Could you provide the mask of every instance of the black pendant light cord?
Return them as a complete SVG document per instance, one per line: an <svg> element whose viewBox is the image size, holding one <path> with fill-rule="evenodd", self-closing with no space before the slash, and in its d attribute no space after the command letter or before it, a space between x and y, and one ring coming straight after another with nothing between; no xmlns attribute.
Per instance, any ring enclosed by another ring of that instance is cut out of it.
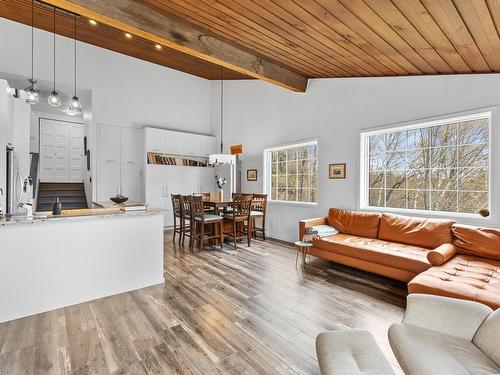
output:
<svg viewBox="0 0 500 375"><path fill-rule="evenodd" d="M33 81L34 75L34 0L32 0L31 19L31 81Z"/></svg>
<svg viewBox="0 0 500 375"><path fill-rule="evenodd" d="M77 94L76 88L77 86L77 63L76 59L77 51L76 32L76 14L74 14L74 95L76 98Z"/></svg>
<svg viewBox="0 0 500 375"><path fill-rule="evenodd" d="M55 92L56 88L56 83L55 85L56 77L56 9L54 6L54 11L53 15L54 17L53 22L54 20L53 27L53 92Z"/></svg>
<svg viewBox="0 0 500 375"><path fill-rule="evenodd" d="M220 113L221 119L221 129L220 133L221 137L221 145L220 143L221 150L220 150L222 155L223 151L223 129L224 113L223 109L224 87L224 80L223 78L224 68L225 67L221 66L221 101L220 105L221 109L221 115Z"/></svg>

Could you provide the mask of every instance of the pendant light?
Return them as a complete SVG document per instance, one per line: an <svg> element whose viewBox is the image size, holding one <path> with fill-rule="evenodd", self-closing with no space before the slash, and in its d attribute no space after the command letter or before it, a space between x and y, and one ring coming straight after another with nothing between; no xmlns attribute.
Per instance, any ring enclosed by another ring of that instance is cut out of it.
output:
<svg viewBox="0 0 500 375"><path fill-rule="evenodd" d="M77 115L81 114L82 110L81 104L77 95L77 50L76 27L76 14L74 14L74 95L70 101L68 112L68 114Z"/></svg>
<svg viewBox="0 0 500 375"><path fill-rule="evenodd" d="M34 0L32 0L31 19L31 77L29 80L28 78L29 86L25 89L26 93L26 103L31 104L29 105L34 105L39 103L39 91L34 87L37 82L34 78Z"/></svg>
<svg viewBox="0 0 500 375"><path fill-rule="evenodd" d="M224 68L225 67L221 66L220 94L220 154L209 154L209 164L214 165L218 165L235 164L235 156L228 154L223 154L223 141L224 119L224 80L223 78Z"/></svg>
<svg viewBox="0 0 500 375"><path fill-rule="evenodd" d="M61 105L61 99L57 91L56 90L56 83L55 85L56 77L56 9L54 6L53 13L53 89L49 97L48 98L48 104L51 106L56 107L60 107Z"/></svg>

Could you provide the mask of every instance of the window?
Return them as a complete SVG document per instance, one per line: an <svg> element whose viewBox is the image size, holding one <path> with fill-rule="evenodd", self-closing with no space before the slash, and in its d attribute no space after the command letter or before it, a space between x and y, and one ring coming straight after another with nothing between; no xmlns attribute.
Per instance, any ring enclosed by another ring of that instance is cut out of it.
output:
<svg viewBox="0 0 500 375"><path fill-rule="evenodd" d="M317 141L310 142L269 149L264 150L264 155L266 174L265 186L271 201L299 202L300 203L317 203Z"/></svg>
<svg viewBox="0 0 500 375"><path fill-rule="evenodd" d="M363 133L361 139L362 145L361 207L369 207L409 210L421 210L445 213L477 214L482 209L490 209L490 134L491 112L484 113L377 131Z"/></svg>

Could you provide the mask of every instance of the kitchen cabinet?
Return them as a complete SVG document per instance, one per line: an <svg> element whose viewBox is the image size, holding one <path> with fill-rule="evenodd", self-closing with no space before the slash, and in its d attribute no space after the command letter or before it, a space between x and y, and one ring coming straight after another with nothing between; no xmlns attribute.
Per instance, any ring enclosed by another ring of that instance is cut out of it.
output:
<svg viewBox="0 0 500 375"><path fill-rule="evenodd" d="M202 136L196 134L184 133L183 136L183 150L182 154L184 155L191 156L200 156L201 142L201 138Z"/></svg>
<svg viewBox="0 0 500 375"><path fill-rule="evenodd" d="M168 154L173 154L178 155L182 154L183 149L184 137L183 138L184 133L180 132L172 131L167 131L165 132L166 136L166 151L164 151Z"/></svg>
<svg viewBox="0 0 500 375"><path fill-rule="evenodd" d="M207 157L211 154L217 153L217 151L216 138L211 136L201 136L201 144L200 146L201 156L206 157Z"/></svg>
<svg viewBox="0 0 500 375"><path fill-rule="evenodd" d="M99 152L100 158L100 162L104 162L108 163L113 162L120 162L121 156L121 127L115 126L101 125L100 130Z"/></svg>
<svg viewBox="0 0 500 375"><path fill-rule="evenodd" d="M196 193L216 191L215 184L215 168L177 165L161 165L147 164L147 153L149 152L173 155L177 155L194 161L207 158L209 154L216 152L216 137L146 127L143 132L144 136L144 152L143 156L145 173L144 180L144 191L146 203L152 207L164 209L164 224L167 228L173 225L173 216L171 198L171 194L189 195Z"/></svg>
<svg viewBox="0 0 500 375"><path fill-rule="evenodd" d="M145 148L145 152L162 153L167 153L166 135L166 131L161 129L151 128L145 128L144 130Z"/></svg>
<svg viewBox="0 0 500 375"><path fill-rule="evenodd" d="M106 201L119 192L127 197L131 200L139 201L143 201L142 164L142 129L130 128L101 124L99 130L99 156L98 201Z"/></svg>
<svg viewBox="0 0 500 375"><path fill-rule="evenodd" d="M98 183L99 181L99 201L105 201L114 196L120 191L120 164L117 162L110 161L100 163L99 168Z"/></svg>

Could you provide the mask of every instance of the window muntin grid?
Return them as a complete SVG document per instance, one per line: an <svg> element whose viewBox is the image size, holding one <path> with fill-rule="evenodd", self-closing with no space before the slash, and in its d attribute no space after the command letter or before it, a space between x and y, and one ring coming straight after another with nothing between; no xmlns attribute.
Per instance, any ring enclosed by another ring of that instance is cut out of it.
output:
<svg viewBox="0 0 500 375"><path fill-rule="evenodd" d="M267 189L271 201L278 201L304 203L317 203L317 142L311 142L303 144L297 144L264 151L267 162Z"/></svg>
<svg viewBox="0 0 500 375"><path fill-rule="evenodd" d="M367 136L367 152L365 156L368 165L365 185L367 197L367 206L372 207L384 207L389 208L477 214L480 209L489 208L490 188L489 174L490 146L490 114L472 119L454 119L436 126L428 126L416 127L406 130L400 128Z"/></svg>

